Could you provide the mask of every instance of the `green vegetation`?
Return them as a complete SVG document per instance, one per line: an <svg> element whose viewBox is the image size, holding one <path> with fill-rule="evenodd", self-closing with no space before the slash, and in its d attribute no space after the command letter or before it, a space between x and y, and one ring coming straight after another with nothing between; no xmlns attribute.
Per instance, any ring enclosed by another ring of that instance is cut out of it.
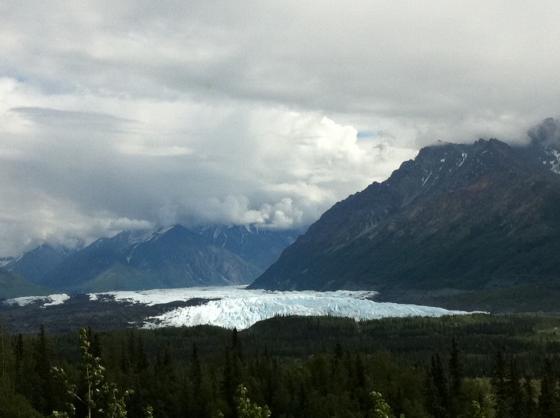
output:
<svg viewBox="0 0 560 418"><path fill-rule="evenodd" d="M0 335L0 417L13 417L177 417L272 418L276 417L491 418L560 417L560 371L558 367L560 352L560 317L532 315L474 316L387 319L357 323L351 320L336 318L274 318L241 332L209 327L145 330L127 330L98 333L82 330L80 334L49 334L43 328L35 335Z"/></svg>
<svg viewBox="0 0 560 418"><path fill-rule="evenodd" d="M544 284L528 283L530 284L513 285L506 287L489 288L474 290L433 291L402 291L396 290L383 293L377 300L404 303L443 307L449 309L455 309L471 311L482 311L498 313L549 312L557 312L560 298L560 288L559 284L549 283Z"/></svg>

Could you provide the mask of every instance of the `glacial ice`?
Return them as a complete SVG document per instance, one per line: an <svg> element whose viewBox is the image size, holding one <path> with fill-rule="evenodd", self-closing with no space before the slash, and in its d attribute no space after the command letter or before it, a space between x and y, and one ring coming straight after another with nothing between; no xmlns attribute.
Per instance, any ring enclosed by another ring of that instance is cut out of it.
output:
<svg viewBox="0 0 560 418"><path fill-rule="evenodd" d="M89 294L89 301L96 303L104 303L108 301L130 304L140 304L151 306L195 299L202 299L206 301L200 305L174 308L160 315L145 318L143 327L148 328L212 325L228 328L246 329L257 322L277 316L331 316L352 318L356 321L389 317L458 315L469 313L462 311L450 311L442 308L405 304L376 302L370 299L377 293L373 291L353 291L345 290L324 292L314 291L272 291L247 289L243 286L227 286L225 287L198 287L174 289L156 289L141 291L114 291ZM12 305L25 306L32 303L40 303L42 308L63 304L71 297L66 294L55 294L47 296L34 296L9 299L3 302Z"/></svg>
<svg viewBox="0 0 560 418"><path fill-rule="evenodd" d="M246 329L259 321L277 316L327 316L348 317L358 321L388 317L421 316L434 316L468 314L463 311L450 311L442 308L404 304L375 302L369 299L377 292L367 291L333 291L329 292L307 291L271 291L247 289L238 287L217 287L170 289L159 289L144 291L119 291L103 293L112 296L115 301L153 305L197 298L211 300L203 305L176 308L157 316L146 318L144 327L149 328L212 325L228 328ZM90 300L97 300L99 294L90 294Z"/></svg>
<svg viewBox="0 0 560 418"><path fill-rule="evenodd" d="M16 305L22 307L34 303L42 303L41 307L46 307L58 305L62 304L67 301L71 297L68 295L63 293L61 294L53 294L46 296L30 296L14 298L5 300L4 303L10 305Z"/></svg>

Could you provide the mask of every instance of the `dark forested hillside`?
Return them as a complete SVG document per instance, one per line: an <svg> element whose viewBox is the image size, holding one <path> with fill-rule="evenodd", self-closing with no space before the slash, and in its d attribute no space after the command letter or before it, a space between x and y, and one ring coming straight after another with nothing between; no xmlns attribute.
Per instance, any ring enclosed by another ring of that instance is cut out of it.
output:
<svg viewBox="0 0 560 418"><path fill-rule="evenodd" d="M560 319L556 317L475 315L459 317L390 319L357 323L347 319L323 318L278 318L262 322L243 332L207 327L100 333L85 330L79 339L77 334L52 335L42 329L36 336L0 335L0 417L48 417L54 409L62 416L85 417L90 404L93 417L105 417L109 409L119 417L230 417L243 418L271 416L316 418L337 417L481 418L502 417L515 418L560 417L559 369L560 343ZM374 415L380 408L386 415Z"/></svg>

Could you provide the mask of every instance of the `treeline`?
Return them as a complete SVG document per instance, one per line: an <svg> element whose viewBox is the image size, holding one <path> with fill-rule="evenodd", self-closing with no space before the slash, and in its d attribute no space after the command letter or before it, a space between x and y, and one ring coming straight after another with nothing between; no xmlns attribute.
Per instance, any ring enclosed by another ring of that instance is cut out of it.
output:
<svg viewBox="0 0 560 418"><path fill-rule="evenodd" d="M253 417L335 417L534 418L560 418L560 387L558 319L520 316L502 317L479 316L431 319L424 318L360 322L328 318L276 318L242 332L206 327L146 331L128 330L100 334L88 329L72 335L48 335L43 328L34 336L0 334L0 417L194 417L248 418Z"/></svg>

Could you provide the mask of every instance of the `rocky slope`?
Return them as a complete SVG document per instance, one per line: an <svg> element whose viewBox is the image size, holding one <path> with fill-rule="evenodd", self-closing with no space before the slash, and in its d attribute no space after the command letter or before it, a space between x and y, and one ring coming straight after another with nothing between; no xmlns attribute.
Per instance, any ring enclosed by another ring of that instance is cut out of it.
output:
<svg viewBox="0 0 560 418"><path fill-rule="evenodd" d="M333 206L292 245L286 249L280 259L255 281L252 287L274 289L376 289L387 295L420 295L452 295L475 291L510 288L516 286L556 286L560 284L560 156L559 130L556 121L548 120L531 133L531 146L513 147L497 140L480 140L473 144L440 144L422 149L415 160L405 162L384 183L374 183L364 190Z"/></svg>

